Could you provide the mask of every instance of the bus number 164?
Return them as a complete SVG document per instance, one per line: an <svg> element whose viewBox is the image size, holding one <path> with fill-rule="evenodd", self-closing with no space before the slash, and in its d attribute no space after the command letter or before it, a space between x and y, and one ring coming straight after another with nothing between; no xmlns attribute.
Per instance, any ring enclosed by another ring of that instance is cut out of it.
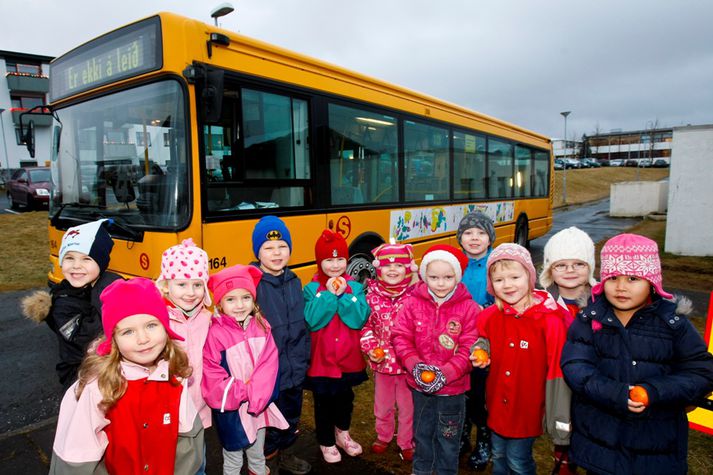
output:
<svg viewBox="0 0 713 475"><path fill-rule="evenodd" d="M221 267L226 267L226 258L225 256L221 257L223 258L217 257L210 259L210 265L211 269L217 269Z"/></svg>

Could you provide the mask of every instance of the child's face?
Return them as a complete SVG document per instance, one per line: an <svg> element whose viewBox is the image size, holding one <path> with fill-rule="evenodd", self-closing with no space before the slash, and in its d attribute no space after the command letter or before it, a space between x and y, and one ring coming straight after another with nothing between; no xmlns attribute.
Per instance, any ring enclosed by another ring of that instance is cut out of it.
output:
<svg viewBox="0 0 713 475"><path fill-rule="evenodd" d="M528 301L531 291L528 272L519 262L504 260L495 263L490 271L490 276L495 296L504 302L521 311Z"/></svg>
<svg viewBox="0 0 713 475"><path fill-rule="evenodd" d="M172 279L167 281L168 295L169 299L178 307L185 311L190 311L197 307L203 300L205 293L205 287L204 282L200 279Z"/></svg>
<svg viewBox="0 0 713 475"><path fill-rule="evenodd" d="M395 285L401 283L404 279L406 275L406 265L399 263L390 263L387 265L381 267L381 272L380 279L385 283L389 285Z"/></svg>
<svg viewBox="0 0 713 475"><path fill-rule="evenodd" d="M611 277L604 282L604 293L607 299L615 310L615 314L619 317L629 317L648 303L651 291L651 285L647 280L633 276L619 275L621 276Z"/></svg>
<svg viewBox="0 0 713 475"><path fill-rule="evenodd" d="M123 360L131 362L151 369L155 368L159 356L163 351L169 336L162 324L155 316L146 314L137 314L123 319L116 325L113 337Z"/></svg>
<svg viewBox="0 0 713 475"><path fill-rule="evenodd" d="M97 280L100 274L100 270L99 266L89 255L75 251L70 251L65 254L61 264L61 269L64 277L74 288L80 288L92 283Z"/></svg>
<svg viewBox="0 0 713 475"><path fill-rule="evenodd" d="M588 264L582 261L574 259L567 259L554 262L550 267L553 280L560 288L573 289L581 288L587 284L589 279L589 268Z"/></svg>
<svg viewBox="0 0 713 475"><path fill-rule="evenodd" d="M221 311L226 315L233 318L238 322L242 322L246 320L249 315L251 315L254 309L254 300L249 291L245 289L238 288L232 290L224 295L220 302Z"/></svg>
<svg viewBox="0 0 713 475"><path fill-rule="evenodd" d="M347 266L347 262L346 258L340 257L335 258L328 258L323 260L320 265L323 272L329 277L337 277L342 275L346 270Z"/></svg>
<svg viewBox="0 0 713 475"><path fill-rule="evenodd" d="M468 257L477 259L482 257L487 253L488 247L491 245L489 236L487 232L479 228L473 227L463 232L460 242L461 246Z"/></svg>
<svg viewBox="0 0 713 475"><path fill-rule="evenodd" d="M258 254L258 259L260 263L260 266L263 271L273 275L280 275L288 263L290 256L290 250L286 241L280 240L275 241L265 241L260 248Z"/></svg>
<svg viewBox="0 0 713 475"><path fill-rule="evenodd" d="M434 260L426 267L426 283L431 292L439 298L444 298L455 288L457 284L455 271L449 263L438 260Z"/></svg>

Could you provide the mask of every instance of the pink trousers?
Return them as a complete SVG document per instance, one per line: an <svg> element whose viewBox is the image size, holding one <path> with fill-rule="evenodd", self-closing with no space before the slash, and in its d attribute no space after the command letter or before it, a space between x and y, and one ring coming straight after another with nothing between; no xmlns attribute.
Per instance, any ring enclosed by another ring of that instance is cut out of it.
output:
<svg viewBox="0 0 713 475"><path fill-rule="evenodd" d="M413 401L411 393L406 381L407 374L393 375L375 372L374 376L375 392L374 407L375 419L375 428L378 439L384 442L390 442L394 436L396 423L396 409L398 412L398 424L397 445L402 449L413 448Z"/></svg>

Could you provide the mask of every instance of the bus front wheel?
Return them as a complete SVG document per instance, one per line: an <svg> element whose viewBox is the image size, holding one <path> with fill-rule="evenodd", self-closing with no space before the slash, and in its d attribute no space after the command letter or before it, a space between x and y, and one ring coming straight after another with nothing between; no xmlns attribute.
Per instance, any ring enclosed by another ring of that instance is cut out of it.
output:
<svg viewBox="0 0 713 475"><path fill-rule="evenodd" d="M351 257L347 266L347 274L351 276L354 279L361 283L365 283L367 278L376 278L376 271L372 263L373 259L370 254L358 253Z"/></svg>
<svg viewBox="0 0 713 475"><path fill-rule="evenodd" d="M529 233L529 227L527 219L522 216L518 221L516 228L515 239L515 243L521 246L529 249L529 241L528 237Z"/></svg>

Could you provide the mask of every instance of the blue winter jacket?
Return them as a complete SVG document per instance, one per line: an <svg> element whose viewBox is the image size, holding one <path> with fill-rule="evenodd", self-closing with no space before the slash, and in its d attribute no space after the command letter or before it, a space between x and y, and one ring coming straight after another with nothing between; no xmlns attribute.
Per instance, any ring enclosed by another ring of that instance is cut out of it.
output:
<svg viewBox="0 0 713 475"><path fill-rule="evenodd" d="M257 287L257 302L272 328L272 334L279 352L279 375L280 391L302 385L308 368L310 357L310 336L306 326L304 311L305 304L300 280L295 273L286 267L284 272L280 277L264 273ZM253 263L254 266L259 267L259 263Z"/></svg>
<svg viewBox="0 0 713 475"><path fill-rule="evenodd" d="M462 283L466 286L472 297L476 302L484 308L494 303L494 297L487 292L487 260L493 248L489 248L485 256L479 259L469 258L468 265L463 274Z"/></svg>
<svg viewBox="0 0 713 475"><path fill-rule="evenodd" d="M688 428L685 407L713 390L713 358L702 339L690 322L677 312L676 303L658 298L651 304L637 311L624 328L606 298L599 297L577 315L569 330L568 340L563 349L561 364L566 381L573 391L572 414L573 431L571 439L570 457L577 465L599 474L678 474L687 472L687 450ZM649 393L649 406L639 415L627 410L629 386L642 385Z"/></svg>

